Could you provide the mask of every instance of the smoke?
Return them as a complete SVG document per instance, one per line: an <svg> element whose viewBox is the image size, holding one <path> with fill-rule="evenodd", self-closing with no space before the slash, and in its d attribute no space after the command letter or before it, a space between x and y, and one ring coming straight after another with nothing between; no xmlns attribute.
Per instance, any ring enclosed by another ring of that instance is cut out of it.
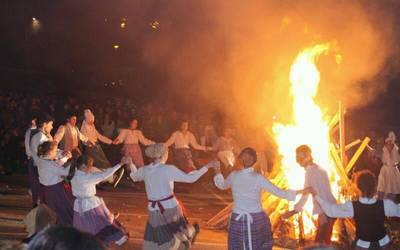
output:
<svg viewBox="0 0 400 250"><path fill-rule="evenodd" d="M348 1L326 0L300 1L278 0L248 1L233 0L229 1L216 1L212 0L192 1L179 0L169 1L148 0L139 7L140 11L151 14L154 19L149 21L150 31L135 35L142 45L142 55L144 62L154 69L166 73L164 94L191 105L222 110L234 122L246 123L254 126L271 123L271 118L276 115L280 119L287 119L291 111L291 102L289 76L290 66L298 53L304 48L320 43L331 42L332 48L328 54L320 57L318 64L321 74L321 83L317 100L328 112L333 113L339 100L349 108L361 107L371 101L386 89L388 75L383 68L388 67L387 62L399 50L394 40L395 13L399 11L399 5L394 1ZM151 27L150 22L158 21L158 25Z"/></svg>

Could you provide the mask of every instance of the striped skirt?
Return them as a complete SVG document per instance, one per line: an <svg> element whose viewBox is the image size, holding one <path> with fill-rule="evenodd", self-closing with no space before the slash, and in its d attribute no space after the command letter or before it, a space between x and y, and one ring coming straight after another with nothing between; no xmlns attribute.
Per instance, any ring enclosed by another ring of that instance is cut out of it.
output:
<svg viewBox="0 0 400 250"><path fill-rule="evenodd" d="M126 231L118 221L114 219L107 207L102 203L97 207L81 213L74 211L73 226L78 229L96 236L100 240L107 244L114 242L119 240L126 235Z"/></svg>
<svg viewBox="0 0 400 250"><path fill-rule="evenodd" d="M122 149L122 155L125 157L130 157L137 168L138 167L142 167L144 164L143 156L142 155L142 151L139 144L124 144L123 148Z"/></svg>
<svg viewBox="0 0 400 250"><path fill-rule="evenodd" d="M64 181L59 183L51 186L46 186L42 185L42 189L44 202L47 206L55 212L57 219L57 224L64 226L71 226L73 223L73 212L74 196L73 196L70 188L64 186Z"/></svg>
<svg viewBox="0 0 400 250"><path fill-rule="evenodd" d="M273 239L271 231L271 226L269 218L263 211L258 213L251 213L253 220L251 224L251 242L253 250L272 250L273 243ZM248 233L247 218L248 217L244 216L238 220L235 219L240 215L232 213L229 225L228 246L228 250L249 250L249 242Z"/></svg>
<svg viewBox="0 0 400 250"><path fill-rule="evenodd" d="M162 215L159 211L149 211L148 219L145 231L143 247L144 250L165 250L188 249L191 247L192 241L196 234L196 230L188 221L184 215L181 207L179 206L170 209L166 209Z"/></svg>
<svg viewBox="0 0 400 250"><path fill-rule="evenodd" d="M174 150L174 163L178 168L187 173L189 173L194 170L196 170L192 157L192 153L191 153L190 149L182 148L177 148L175 149Z"/></svg>

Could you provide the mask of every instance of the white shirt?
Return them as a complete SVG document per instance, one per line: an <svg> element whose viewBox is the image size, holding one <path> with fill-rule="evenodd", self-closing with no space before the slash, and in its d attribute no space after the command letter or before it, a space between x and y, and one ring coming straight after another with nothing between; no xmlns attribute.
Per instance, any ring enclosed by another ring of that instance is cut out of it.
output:
<svg viewBox="0 0 400 250"><path fill-rule="evenodd" d="M69 174L69 170L71 165L70 163L67 167L63 167L63 165L68 159L65 157L59 160L52 160L44 158L39 158L35 155L31 155L34 159L34 161L38 163L37 168L38 166L39 181L42 185L47 186L51 186L59 183L63 181L63 177L67 176Z"/></svg>
<svg viewBox="0 0 400 250"><path fill-rule="evenodd" d="M383 147L382 154L382 163L387 166L390 167L395 167L395 164L399 162L400 160L400 154L399 154L397 145L394 145L393 149L390 152L386 146Z"/></svg>
<svg viewBox="0 0 400 250"><path fill-rule="evenodd" d="M112 140L100 134L97 130L94 124L89 124L85 121L83 121L81 128L81 133L87 137L89 141L93 143L94 144L96 144L99 139L102 143L110 144L112 143Z"/></svg>
<svg viewBox="0 0 400 250"><path fill-rule="evenodd" d="M332 193L328 176L325 170L316 164L312 164L306 167L305 177L304 188L311 187L316 191L319 196L328 201L332 203L336 203L336 200ZM301 212L304 206L307 201L309 194L303 195L296 205L294 209L299 212ZM313 198L313 214L319 214L323 213L322 209L317 202Z"/></svg>
<svg viewBox="0 0 400 250"><path fill-rule="evenodd" d="M341 204L332 203L327 201L321 197L317 195L315 199L316 199L321 206L323 210L329 217L336 218L350 218L354 217L354 210L352 201L346 201L345 203ZM392 217L400 217L400 206L396 205L392 200L384 199L384 208L385 216ZM364 197L359 198L359 202L363 204L373 204L377 202L376 198L369 199ZM371 242L361 240L357 240L357 245L364 248L369 248ZM390 238L386 235L383 239L379 240L380 246L384 246L390 242Z"/></svg>
<svg viewBox="0 0 400 250"><path fill-rule="evenodd" d="M25 134L24 141L25 147L25 151L28 158L32 157L31 156L31 154L30 143L32 130L36 129L36 127L32 127L28 129L27 130Z"/></svg>
<svg viewBox="0 0 400 250"><path fill-rule="evenodd" d="M123 129L122 129L119 134L117 138L118 141L125 144L138 144L139 142L144 145L147 146L153 144L154 144L154 142L144 137L143 133L139 130Z"/></svg>
<svg viewBox="0 0 400 250"><path fill-rule="evenodd" d="M97 207L103 203L102 199L96 196L96 185L106 179L113 175L121 166L121 164L117 164L115 167L109 168L104 171L87 173L79 170L76 171L71 181L72 191L73 194L76 198L74 204L74 211L81 213Z"/></svg>
<svg viewBox="0 0 400 250"><path fill-rule="evenodd" d="M194 149L199 150L204 150L207 148L204 146L199 145L194 135L189 131L188 131L184 134L180 131L175 131L171 136L165 143L165 146L168 147L172 145L173 144L175 144L175 148L178 149L184 148L189 149L189 146L192 146Z"/></svg>
<svg viewBox="0 0 400 250"><path fill-rule="evenodd" d="M31 155L34 159L34 165L37 166L38 166L38 164L35 160L35 157L33 157L34 155L37 156L38 148L39 145L43 143L48 141L52 141L54 139L50 136L52 135L47 135L42 131L40 131L34 135L30 141L30 147ZM36 157L37 160L39 158L37 157Z"/></svg>
<svg viewBox="0 0 400 250"><path fill-rule="evenodd" d="M234 202L233 207L233 212L238 214L247 213L257 213L263 211L261 200L262 191L266 191L281 198L294 201L296 196L296 191L289 190L285 191L277 187L263 176L253 171L253 168L246 168L242 170L231 172L226 181L221 173L214 177L214 183L219 189L224 190L231 188Z"/></svg>
<svg viewBox="0 0 400 250"><path fill-rule="evenodd" d="M208 171L208 167L202 167L201 169L193 171L188 174L183 172L174 166L160 163L153 163L142 167L137 170L135 166L131 163L131 172L130 176L134 182L144 181L145 183L146 192L148 199L154 201L163 199L169 197L174 194L174 182L194 183L203 175ZM175 208L178 204L176 198L174 198L169 200L160 202L164 208ZM148 208L150 211L159 210L158 206L152 207L149 201Z"/></svg>

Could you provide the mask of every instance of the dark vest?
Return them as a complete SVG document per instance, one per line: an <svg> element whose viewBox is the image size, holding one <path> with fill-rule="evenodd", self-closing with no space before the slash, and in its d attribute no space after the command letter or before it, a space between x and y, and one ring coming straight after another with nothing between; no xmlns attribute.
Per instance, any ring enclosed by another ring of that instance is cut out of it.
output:
<svg viewBox="0 0 400 250"><path fill-rule="evenodd" d="M378 241L383 238L384 238L387 233L384 225L385 215L384 208L384 204L383 200L378 200L373 204L363 204L357 200L352 202L354 210L354 218L356 226L356 235L357 239L360 239L365 241L374 242Z"/></svg>

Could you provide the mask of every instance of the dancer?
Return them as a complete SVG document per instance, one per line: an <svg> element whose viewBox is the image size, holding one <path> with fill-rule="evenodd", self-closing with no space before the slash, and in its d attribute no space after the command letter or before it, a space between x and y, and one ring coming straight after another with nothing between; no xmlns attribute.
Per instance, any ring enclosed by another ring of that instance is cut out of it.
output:
<svg viewBox="0 0 400 250"><path fill-rule="evenodd" d="M306 145L300 145L296 150L296 160L299 165L305 169L305 177L304 188L312 187L317 192L319 196L328 201L332 203L336 203L336 200L332 193L328 176L325 170L313 162L312 153L311 149ZM329 245L331 241L332 232L335 219L330 217L325 214L314 198L313 200L313 214L318 214L318 223L316 235L315 240L316 243ZM308 193L307 195L303 195L296 205L295 204L294 210L286 212L282 217L284 218L288 218L302 211L305 204L308 198Z"/></svg>
<svg viewBox="0 0 400 250"><path fill-rule="evenodd" d="M119 247L126 242L128 238L125 230L109 211L102 199L96 196L96 185L113 175L122 165L120 164L103 171L93 170L92 164L87 164L91 159L85 156L82 156L77 159L77 169L71 181L72 191L73 194L76 198L74 204L74 210L73 225L79 230L90 233L108 245L114 241Z"/></svg>
<svg viewBox="0 0 400 250"><path fill-rule="evenodd" d="M84 116L85 118L82 124L81 129L82 134L86 136L93 146L84 146L84 152L86 156L93 158L95 166L101 169L106 169L112 166L106 157L104 152L98 141L100 141L106 144L112 144L112 140L107 137L100 134L97 130L94 123L95 122L95 118L93 114L89 108L84 111Z"/></svg>
<svg viewBox="0 0 400 250"><path fill-rule="evenodd" d="M36 117L32 119L30 127L27 130L24 138L25 150L28 162L29 187L32 199L32 206L35 207L38 205L39 197L39 189L38 174L37 169L34 165L32 156L31 155L32 153L30 147L30 143L32 138L38 131L36 124L37 123L37 119Z"/></svg>
<svg viewBox="0 0 400 250"><path fill-rule="evenodd" d="M234 202L229 226L228 245L228 249L243 250L271 250L273 245L273 241L270 221L268 216L263 210L261 200L261 194L263 190L271 193L281 198L293 201L297 194L304 193L304 190L296 191L289 190L285 191L275 186L267 179L254 171L253 166L257 160L257 155L254 149L250 148L246 148L241 151L239 158L240 162L245 169L238 171L233 171L225 180L220 169L216 167L216 174L214 178L214 183L219 189L224 190L231 188Z"/></svg>
<svg viewBox="0 0 400 250"><path fill-rule="evenodd" d="M399 147L395 144L396 138L395 134L391 131L385 141L385 144L383 148L382 161L383 165L380 171L378 181L378 186L377 188L379 197L382 199L384 198L394 200L399 193L400 195L400 173L396 166L400 160Z"/></svg>
<svg viewBox="0 0 400 250"><path fill-rule="evenodd" d="M82 134L76 126L77 120L77 115L70 113L67 118L67 123L59 127L54 137L54 141L60 144L60 148L66 151L70 151L75 159L81 155L83 155L79 147L79 142L85 143L89 146L93 146L93 145L86 136Z"/></svg>
<svg viewBox="0 0 400 250"><path fill-rule="evenodd" d="M145 231L143 247L144 250L163 249L169 250L184 249L189 249L199 230L198 224L192 226L188 221L184 214L181 206L174 194L174 182L194 183L203 175L207 172L209 167L219 167L219 162L213 161L198 170L193 171L189 174L186 174L174 166L161 163L161 159L166 152L163 144L157 143L146 148L145 152L146 156L153 159L153 163L138 169L131 163L131 177L134 182L145 181L146 193L149 201L148 206L148 219Z"/></svg>
<svg viewBox="0 0 400 250"><path fill-rule="evenodd" d="M376 178L372 172L368 170L363 170L357 173L356 172L355 182L358 189L358 200L352 201L347 201L343 204L338 204L327 201L316 192L314 191L315 198L321 206L324 211L329 217L344 218L354 218L356 229L356 250L371 249L390 250L390 239L388 235L384 224L385 220L385 216L392 217L400 217L400 211L399 206L395 204L392 200L387 199L383 200L378 200L376 197Z"/></svg>
<svg viewBox="0 0 400 250"><path fill-rule="evenodd" d="M238 155L239 151L239 148L233 138L233 129L229 128L225 128L222 136L219 137L216 142L213 146L212 150L217 152L217 155L219 159L224 165L224 167L229 169L230 171L235 164L235 155Z"/></svg>
<svg viewBox="0 0 400 250"><path fill-rule="evenodd" d="M180 130L174 132L168 140L164 144L167 148L174 144L175 144L174 155L174 162L176 166L185 172L188 173L196 169L192 158L192 154L190 150L190 146L197 150L207 151L207 149L212 149L209 147L199 145L194 135L189 130L189 121L183 121L180 126Z"/></svg>
<svg viewBox="0 0 400 250"><path fill-rule="evenodd" d="M43 198L43 202L56 213L57 219L57 224L62 225L72 225L73 219L73 206L74 198L69 187L65 187L63 180L68 175L71 164L67 164L66 168L64 165L73 155L69 152L65 152L64 157L57 161L57 143L48 141L40 145L38 151L38 156L33 154L34 159L37 164L39 176L39 180L42 186Z"/></svg>
<svg viewBox="0 0 400 250"><path fill-rule="evenodd" d="M130 120L130 125L128 129L122 129L119 134L117 138L114 140L113 144L119 144L124 143L122 150L122 155L125 157L130 157L133 161L136 167L142 167L144 164L143 156L142 155L142 151L140 147L139 142L146 146L156 143L144 137L143 132L137 129L138 125L138 119L134 118Z"/></svg>

